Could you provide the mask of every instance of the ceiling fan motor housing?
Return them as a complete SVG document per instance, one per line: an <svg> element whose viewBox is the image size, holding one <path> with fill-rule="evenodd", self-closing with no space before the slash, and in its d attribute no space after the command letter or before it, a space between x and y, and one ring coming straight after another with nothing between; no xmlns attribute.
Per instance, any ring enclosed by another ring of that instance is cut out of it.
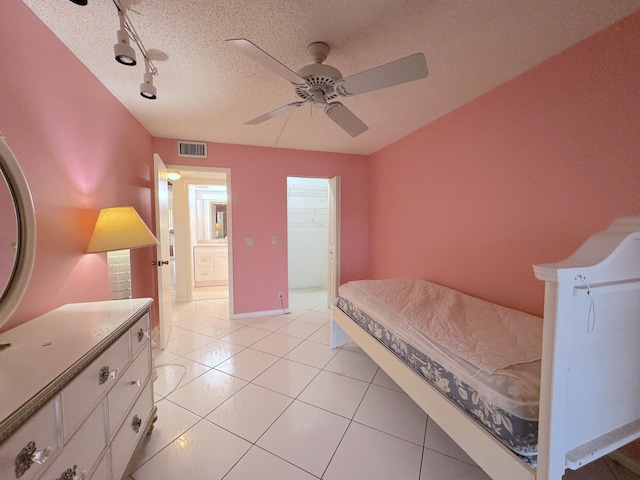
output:
<svg viewBox="0 0 640 480"><path fill-rule="evenodd" d="M296 94L305 101L311 99L314 104L318 103L318 106L323 106L325 102L320 102L320 94L325 101L330 101L336 98L338 95L335 89L336 83L343 78L339 70L329 65L318 63L305 66L298 70L297 74L306 81L306 85L296 85Z"/></svg>

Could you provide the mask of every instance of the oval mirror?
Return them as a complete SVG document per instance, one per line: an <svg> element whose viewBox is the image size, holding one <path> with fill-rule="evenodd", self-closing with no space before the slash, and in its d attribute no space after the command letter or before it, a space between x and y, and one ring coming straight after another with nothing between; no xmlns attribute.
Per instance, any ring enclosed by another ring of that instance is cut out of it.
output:
<svg viewBox="0 0 640 480"><path fill-rule="evenodd" d="M23 173L13 153L6 142L4 137L0 132L0 219L2 227L0 231L0 327L5 324L19 304L26 290L33 267L35 258L36 238L36 227L33 203L29 188Z"/></svg>

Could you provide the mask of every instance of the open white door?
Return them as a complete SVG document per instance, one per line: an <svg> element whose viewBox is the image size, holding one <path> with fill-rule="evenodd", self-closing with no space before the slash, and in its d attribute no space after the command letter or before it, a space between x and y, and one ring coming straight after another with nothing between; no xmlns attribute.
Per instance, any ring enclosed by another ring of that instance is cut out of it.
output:
<svg viewBox="0 0 640 480"><path fill-rule="evenodd" d="M159 242L157 249L156 259L158 271L158 303L160 338L160 347L164 349L168 340L172 324L171 282L169 261L170 257L169 248L169 207L168 190L167 169L159 155L154 154L154 176L156 184L155 206L156 216L156 236Z"/></svg>
<svg viewBox="0 0 640 480"><path fill-rule="evenodd" d="M329 263L328 272L328 300L338 298L338 288L340 284L340 177L333 177L329 179L330 198L329 239L329 246L328 259Z"/></svg>

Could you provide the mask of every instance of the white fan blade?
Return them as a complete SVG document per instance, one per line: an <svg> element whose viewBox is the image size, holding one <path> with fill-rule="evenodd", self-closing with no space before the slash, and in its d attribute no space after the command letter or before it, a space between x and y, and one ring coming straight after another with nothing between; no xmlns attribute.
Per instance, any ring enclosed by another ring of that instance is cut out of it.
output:
<svg viewBox="0 0 640 480"><path fill-rule="evenodd" d="M246 122L244 123L247 125L254 125L258 124L294 109L301 106L306 102L301 101L299 102L295 102L278 108Z"/></svg>
<svg viewBox="0 0 640 480"><path fill-rule="evenodd" d="M334 102L329 104L325 108L325 114L339 126L353 137L357 136L368 130L368 126L362 122L359 118L340 102Z"/></svg>
<svg viewBox="0 0 640 480"><path fill-rule="evenodd" d="M305 80L299 76L294 72L264 51L248 40L244 39L230 39L225 41L227 42L256 62L288 81L294 84L305 84Z"/></svg>
<svg viewBox="0 0 640 480"><path fill-rule="evenodd" d="M426 77L428 73L425 58L422 53L417 53L347 77L346 77L337 88L339 93L344 96L355 95L405 83L420 79Z"/></svg>

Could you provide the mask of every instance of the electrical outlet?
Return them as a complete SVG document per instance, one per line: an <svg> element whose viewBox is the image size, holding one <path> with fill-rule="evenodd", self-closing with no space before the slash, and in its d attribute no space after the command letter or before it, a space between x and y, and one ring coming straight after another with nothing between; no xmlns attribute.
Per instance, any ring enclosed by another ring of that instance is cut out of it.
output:
<svg viewBox="0 0 640 480"><path fill-rule="evenodd" d="M280 291L278 293L279 298L282 299L283 297L283 293L284 292Z"/></svg>

